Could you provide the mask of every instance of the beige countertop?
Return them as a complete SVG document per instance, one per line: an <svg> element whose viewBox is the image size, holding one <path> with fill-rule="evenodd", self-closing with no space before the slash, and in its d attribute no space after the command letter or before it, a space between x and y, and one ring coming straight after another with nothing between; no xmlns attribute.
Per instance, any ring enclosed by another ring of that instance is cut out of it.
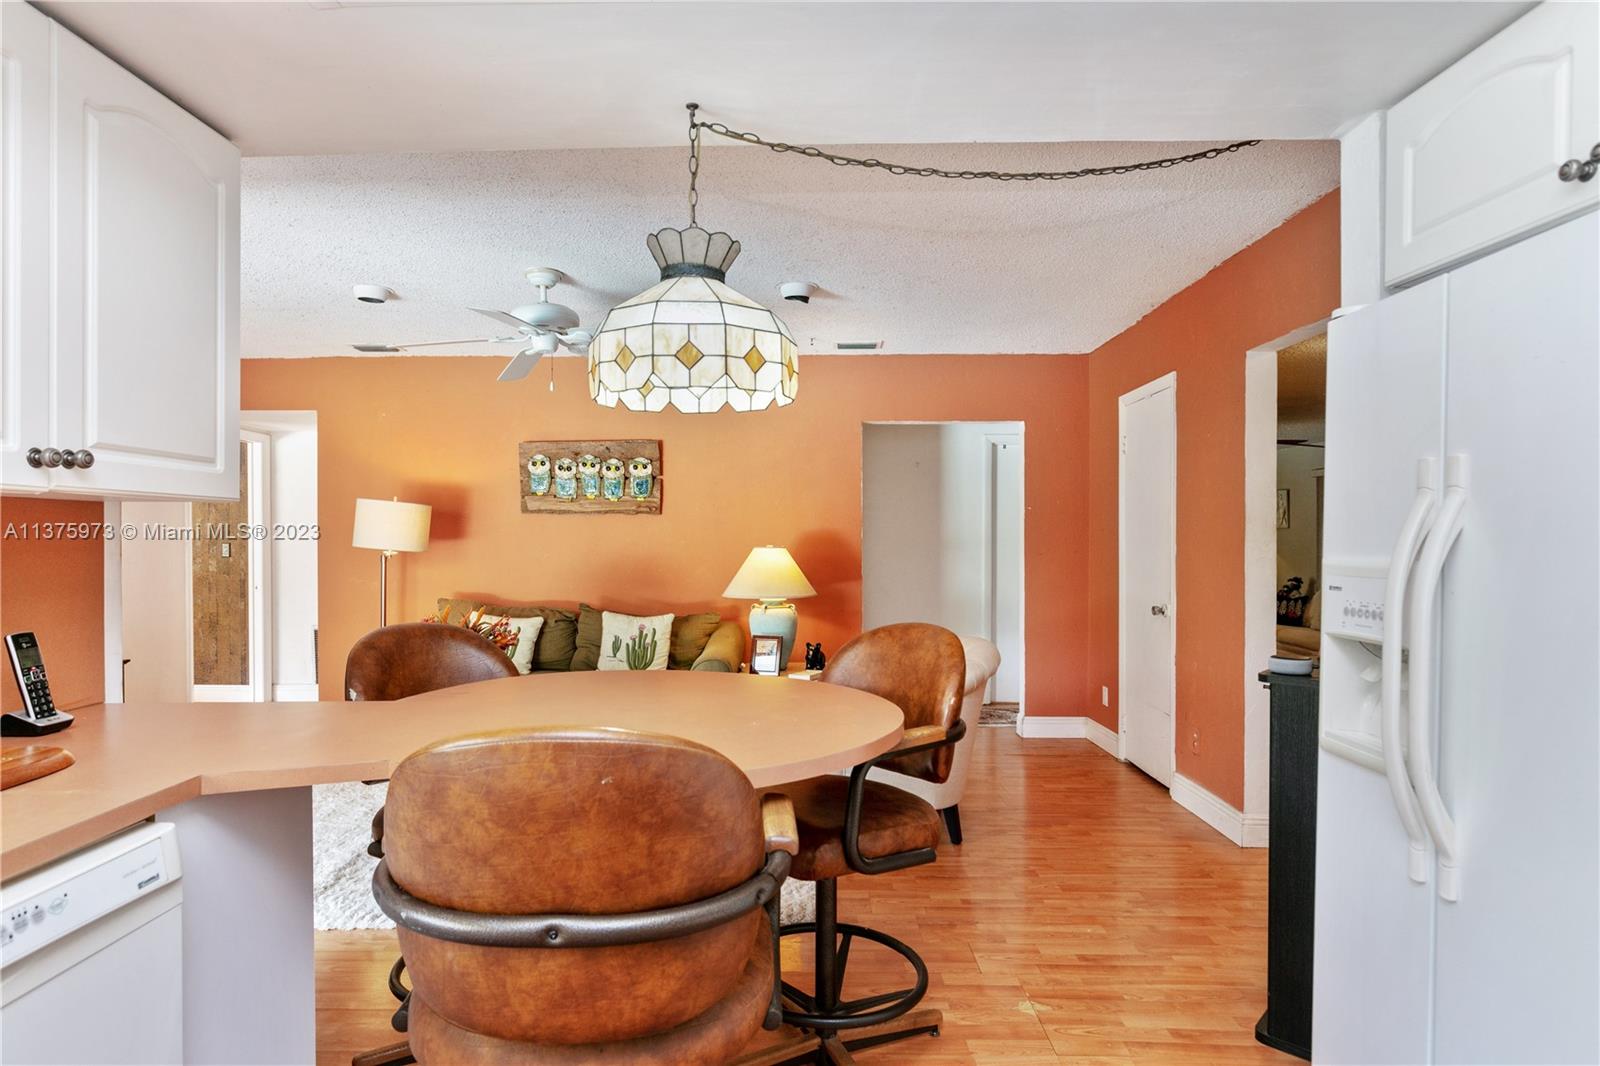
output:
<svg viewBox="0 0 1600 1066"><path fill-rule="evenodd" d="M541 725L606 726L671 734L713 747L742 768L756 787L768 787L852 765L891 748L903 731L902 714L892 703L852 689L763 677L696 672L583 672L500 679L434 692L392 703L298 702L97 705L76 710L74 726L47 738L5 738L4 747L40 742L63 747L77 759L73 767L0 793L0 879L12 878L166 809L203 795L387 778L404 756L435 740L483 731Z"/></svg>

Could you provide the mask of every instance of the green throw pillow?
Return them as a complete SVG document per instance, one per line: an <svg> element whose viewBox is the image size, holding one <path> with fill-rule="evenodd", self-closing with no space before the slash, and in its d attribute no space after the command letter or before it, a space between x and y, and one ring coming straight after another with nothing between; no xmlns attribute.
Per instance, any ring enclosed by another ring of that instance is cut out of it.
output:
<svg viewBox="0 0 1600 1066"><path fill-rule="evenodd" d="M571 658L569 669L577 671L598 669L603 621L602 613L586 604L580 604L575 624L575 651Z"/></svg>
<svg viewBox="0 0 1600 1066"><path fill-rule="evenodd" d="M535 645L532 666L533 671L570 670L577 642L577 615L567 610L536 606L512 606L464 598L441 598L436 602L440 613L449 608L449 621L458 625L465 616L482 606L488 613L513 618L542 617L543 623ZM598 651L598 622L596 632L596 651Z"/></svg>
<svg viewBox="0 0 1600 1066"><path fill-rule="evenodd" d="M711 637L723 620L716 612L674 617L671 629L669 656L669 669L689 670L705 649ZM576 651L571 660L570 670L597 670L601 652L601 642L603 623L603 612L585 604L580 604L575 626Z"/></svg>
<svg viewBox="0 0 1600 1066"><path fill-rule="evenodd" d="M705 649L711 637L722 622L722 617L714 612L675 617L672 622L669 665L671 669L687 670L692 668Z"/></svg>

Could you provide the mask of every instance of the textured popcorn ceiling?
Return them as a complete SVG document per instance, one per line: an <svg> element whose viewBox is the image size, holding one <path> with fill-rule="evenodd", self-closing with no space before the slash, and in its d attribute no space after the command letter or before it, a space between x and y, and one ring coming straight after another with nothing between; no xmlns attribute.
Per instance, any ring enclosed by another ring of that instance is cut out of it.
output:
<svg viewBox="0 0 1600 1066"><path fill-rule="evenodd" d="M885 353L1080 353L1089 351L1337 185L1338 144L1327 141L1273 141L1212 161L1126 176L1026 184L903 178L745 147L707 147L702 169L700 223L744 242L728 284L783 315L803 352L830 352L839 341L883 341ZM593 329L610 306L647 288L658 277L643 237L663 225L685 226L686 152L677 148L253 158L243 161L242 348L246 357L348 355L355 343L402 343L488 336L495 324L465 309L470 305L508 309L533 299L522 270L553 265L574 280L553 293ZM1197 143L1077 143L1045 145L883 145L851 147L850 153L961 168L1065 169L1181 154ZM814 281L822 290L808 306L781 301L775 287L787 280ZM390 286L402 299L379 306L357 303L349 290L357 282ZM510 352L512 346L426 349L434 354Z"/></svg>
<svg viewBox="0 0 1600 1066"><path fill-rule="evenodd" d="M74 2L40 5L187 106L254 155L664 146L678 142L688 99L705 104L708 117L798 143L1040 142L1127 139L1327 138L1352 118L1393 103L1527 9L1527 3L1458 2L1166 3L456 3L359 0L276 3Z"/></svg>

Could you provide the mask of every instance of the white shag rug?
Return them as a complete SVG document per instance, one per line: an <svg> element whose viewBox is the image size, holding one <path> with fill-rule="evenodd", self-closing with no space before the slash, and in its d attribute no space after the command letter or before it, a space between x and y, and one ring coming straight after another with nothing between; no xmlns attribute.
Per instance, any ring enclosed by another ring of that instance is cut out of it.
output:
<svg viewBox="0 0 1600 1066"><path fill-rule="evenodd" d="M389 929L395 924L383 914L372 897L371 880L377 860L367 854L372 818L385 801L387 784L341 783L314 787L314 849L315 921L317 930ZM786 924L812 921L814 914L815 886L809 882L790 880L783 885L782 922Z"/></svg>

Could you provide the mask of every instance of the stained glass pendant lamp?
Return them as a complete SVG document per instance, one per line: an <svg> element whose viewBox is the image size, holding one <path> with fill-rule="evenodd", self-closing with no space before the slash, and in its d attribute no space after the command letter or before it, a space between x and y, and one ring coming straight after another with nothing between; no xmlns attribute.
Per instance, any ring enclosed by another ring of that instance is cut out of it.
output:
<svg viewBox="0 0 1600 1066"><path fill-rule="evenodd" d="M726 272L741 251L740 243L724 232L709 232L695 223L699 133L691 103L690 225L687 229L663 228L645 239L660 272L660 282L607 312L588 350L588 379L591 396L599 405L660 412L669 406L686 413L710 413L729 407L736 411L754 411L792 403L798 391L797 348L786 325L773 313L725 284Z"/></svg>

